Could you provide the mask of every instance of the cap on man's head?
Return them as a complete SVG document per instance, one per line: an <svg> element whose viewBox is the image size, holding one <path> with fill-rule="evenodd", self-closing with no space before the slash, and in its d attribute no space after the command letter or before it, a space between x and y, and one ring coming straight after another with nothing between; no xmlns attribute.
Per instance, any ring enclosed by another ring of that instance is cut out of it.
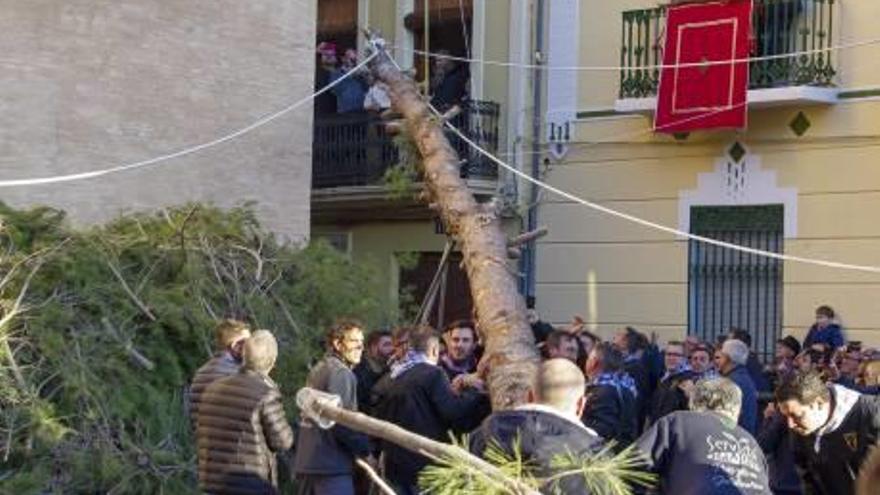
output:
<svg viewBox="0 0 880 495"><path fill-rule="evenodd" d="M747 345L741 341L734 339L727 339L722 346L721 352L729 357L735 364L744 365L747 363L749 355L749 350Z"/></svg>
<svg viewBox="0 0 880 495"><path fill-rule="evenodd" d="M801 346L798 340L794 336L789 335L777 341L777 344L782 345L787 348L791 350L796 355L800 354L801 350Z"/></svg>

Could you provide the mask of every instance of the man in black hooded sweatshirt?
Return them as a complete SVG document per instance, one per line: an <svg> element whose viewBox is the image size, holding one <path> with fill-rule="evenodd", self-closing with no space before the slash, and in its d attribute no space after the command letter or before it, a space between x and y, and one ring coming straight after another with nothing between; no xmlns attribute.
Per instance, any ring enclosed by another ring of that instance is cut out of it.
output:
<svg viewBox="0 0 880 495"><path fill-rule="evenodd" d="M594 453L602 447L602 440L595 432L584 426L580 419L585 402L585 378L575 364L565 358L555 358L544 362L538 372L533 386L529 393L530 403L513 409L493 413L470 435L470 451L477 456L484 456L489 445L494 443L511 455L517 442L525 463L536 469L532 474L537 478L548 478L554 474L553 459L561 455L572 455L577 456ZM571 474L541 488L542 493L588 494L582 474Z"/></svg>
<svg viewBox="0 0 880 495"><path fill-rule="evenodd" d="M794 434L794 461L800 472L806 493L821 495L848 494L854 493L856 479L863 463L871 449L880 437L880 397L863 395L838 385L827 385L817 373L803 373L786 377L776 390L776 399L780 413L787 419L789 427Z"/></svg>

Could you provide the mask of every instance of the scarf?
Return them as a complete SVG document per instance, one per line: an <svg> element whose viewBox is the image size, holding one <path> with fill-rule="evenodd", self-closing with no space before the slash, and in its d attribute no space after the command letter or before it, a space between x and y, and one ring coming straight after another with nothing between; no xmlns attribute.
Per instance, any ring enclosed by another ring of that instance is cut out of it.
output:
<svg viewBox="0 0 880 495"><path fill-rule="evenodd" d="M615 387L618 391L627 390L631 392L634 398L638 398L638 393L634 379L628 374L623 372L611 373L604 372L591 381L591 385L599 386L604 385Z"/></svg>
<svg viewBox="0 0 880 495"><path fill-rule="evenodd" d="M423 363L430 363L425 353L413 351L408 351L406 355L401 359L392 363L390 367L390 375L391 379L395 379L416 365Z"/></svg>
<svg viewBox="0 0 880 495"><path fill-rule="evenodd" d="M666 380L676 375L686 372L690 372L691 368L689 364L686 360L683 360L677 367L672 370L667 370L661 379L661 382Z"/></svg>
<svg viewBox="0 0 880 495"><path fill-rule="evenodd" d="M459 374L469 374L476 368L476 364L473 358L466 360L460 364L458 364L447 354L445 354L440 358L443 363L444 368Z"/></svg>
<svg viewBox="0 0 880 495"><path fill-rule="evenodd" d="M702 373L695 376L696 380L713 379L721 377L717 370L713 367L708 369Z"/></svg>

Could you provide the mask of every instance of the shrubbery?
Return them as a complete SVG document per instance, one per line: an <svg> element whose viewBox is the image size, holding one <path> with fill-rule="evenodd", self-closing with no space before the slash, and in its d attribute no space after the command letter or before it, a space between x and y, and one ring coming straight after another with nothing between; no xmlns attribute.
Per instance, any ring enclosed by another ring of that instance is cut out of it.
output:
<svg viewBox="0 0 880 495"><path fill-rule="evenodd" d="M213 326L217 318L229 316L246 319L257 328L271 329L279 339L281 353L274 376L286 395L288 412L293 412L292 395L303 382L309 361L319 355L321 330L338 315L354 315L373 324L387 317L378 300L367 292L377 274L356 265L324 243L301 249L281 244L262 230L247 207L226 212L197 204L152 214L128 215L100 228L72 229L64 222L63 212L47 208L19 211L0 205L0 315L0 493L192 493L195 486L193 441L183 399L190 376L211 354Z"/></svg>

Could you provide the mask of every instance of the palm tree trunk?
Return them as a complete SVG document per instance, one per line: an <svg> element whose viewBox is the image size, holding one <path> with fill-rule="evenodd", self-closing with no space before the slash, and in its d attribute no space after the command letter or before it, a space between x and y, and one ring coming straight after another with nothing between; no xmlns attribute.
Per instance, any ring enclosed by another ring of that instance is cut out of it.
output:
<svg viewBox="0 0 880 495"><path fill-rule="evenodd" d="M444 134L443 121L434 114L410 77L400 72L387 53L381 53L371 63L371 69L376 77L388 85L394 110L403 116L404 127L415 143L422 157L421 166L425 189L423 196L440 216L449 234L453 236L461 247L464 265L470 282L478 329L485 345L485 353L480 367L489 369L487 383L494 410L506 409L524 403L539 362L539 357L526 315L525 303L518 291L516 280L508 263L508 241L501 228L500 213L496 202L478 203L460 175L460 160Z"/></svg>

